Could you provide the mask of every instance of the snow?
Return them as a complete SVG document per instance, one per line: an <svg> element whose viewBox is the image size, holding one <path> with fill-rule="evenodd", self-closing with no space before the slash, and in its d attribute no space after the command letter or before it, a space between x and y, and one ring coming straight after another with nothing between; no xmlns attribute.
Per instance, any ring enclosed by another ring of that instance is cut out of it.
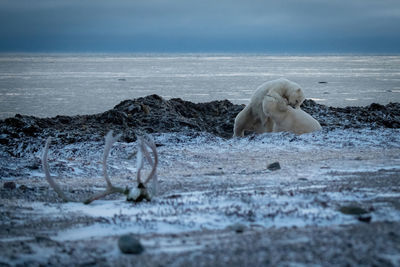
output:
<svg viewBox="0 0 400 267"><path fill-rule="evenodd" d="M18 201L17 206L26 208L23 212L39 218L82 216L103 219L88 225L75 224L65 229L47 232L54 241L72 241L134 233L145 236L168 234L175 234L206 230L224 230L236 224L251 228L257 227L270 228L341 225L359 223L356 217L343 214L338 211L339 205L355 203L368 208L373 208L370 214L373 221L400 221L400 211L383 199L388 198L400 198L400 184L393 184L391 188L375 188L365 184L354 190L350 188L338 191L335 183L342 182L346 185L357 180L361 172L376 172L383 171L400 173L400 130L392 129L377 130L357 129L351 130L324 131L298 136L286 133L256 135L238 139L224 139L203 133L193 135L176 133L154 134L155 144L163 144L158 147L160 165L158 170L160 194L150 202L134 203L126 202L124 196L111 200L98 200L88 205L77 203L53 203ZM56 179L60 184L69 188L91 187L100 190L106 186L101 172L102 144L91 142L49 148L50 172L63 178ZM118 142L112 147L108 162L109 175L112 182L119 185L128 186L133 185L136 170L134 159L128 159L136 144ZM8 162L13 168L22 169L30 155L26 155L18 162ZM35 170L28 173L28 180L37 177L45 184L44 175ZM277 171L268 171L266 166L275 161L280 161L281 169ZM8 242L9 238L2 238L1 242ZM144 242L151 242L148 237ZM382 177L380 182L387 178Z"/></svg>

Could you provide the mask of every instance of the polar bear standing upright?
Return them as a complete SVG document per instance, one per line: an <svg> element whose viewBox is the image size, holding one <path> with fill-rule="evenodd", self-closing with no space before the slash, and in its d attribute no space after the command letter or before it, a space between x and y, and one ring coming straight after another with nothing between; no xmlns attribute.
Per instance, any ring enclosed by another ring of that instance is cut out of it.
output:
<svg viewBox="0 0 400 267"><path fill-rule="evenodd" d="M263 107L265 111L269 113L270 117L274 122L273 128L272 132L279 132L284 131L291 132L297 134L301 134L313 132L321 129L320 123L307 113L299 108L295 109L292 107L276 100L274 97L267 96L263 103Z"/></svg>
<svg viewBox="0 0 400 267"><path fill-rule="evenodd" d="M305 99L304 93L301 88L297 83L282 78L267 82L258 87L252 97L249 104L239 113L235 119L234 128L234 136L244 136L244 131L247 130L254 131L258 133L269 132L273 132L274 122L268 112L267 106L271 99L271 96L278 103L280 104L276 107L286 109L287 104L298 109Z"/></svg>

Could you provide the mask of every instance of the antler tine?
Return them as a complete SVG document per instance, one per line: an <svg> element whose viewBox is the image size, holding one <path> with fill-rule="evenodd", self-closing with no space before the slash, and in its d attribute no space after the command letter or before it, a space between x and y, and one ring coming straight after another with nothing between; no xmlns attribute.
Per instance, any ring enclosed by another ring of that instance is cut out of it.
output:
<svg viewBox="0 0 400 267"><path fill-rule="evenodd" d="M106 163L111 149L114 143L119 139L121 135L113 136L113 132L114 131L110 130L105 137L105 146L103 154L103 160L102 164L103 170L103 175L106 181L108 189L112 187L112 184L108 176L107 167Z"/></svg>
<svg viewBox="0 0 400 267"><path fill-rule="evenodd" d="M124 195L127 191L123 188L113 186L108 176L107 167L107 160L111 149L114 143L119 139L121 135L113 136L113 132L112 130L107 133L107 134L105 138L105 146L103 156L103 164L102 162L103 170L103 174L107 184L107 188L105 191L93 196L83 202L86 204L88 204L95 200L99 199L110 194L119 193L123 193Z"/></svg>
<svg viewBox="0 0 400 267"><path fill-rule="evenodd" d="M42 158L42 166L45 173L45 177L47 181L49 184L64 202L73 201L67 197L62 191L58 185L53 179L50 174L48 162L48 154L49 146L52 140L52 139L50 136L46 141L46 142Z"/></svg>
<svg viewBox="0 0 400 267"><path fill-rule="evenodd" d="M154 144L153 138L152 140L151 137L146 135L146 136L147 137L142 139L144 144L144 151L143 152L144 156L150 165L153 167L154 164L149 152L148 151L146 147L147 146L151 148L152 145L156 146Z"/></svg>
<svg viewBox="0 0 400 267"><path fill-rule="evenodd" d="M143 139L140 135L138 138L138 143L137 160L137 174L136 179L137 177L137 183L139 184L143 183L141 181L141 170L142 170L144 166L143 154L144 146Z"/></svg>
<svg viewBox="0 0 400 267"><path fill-rule="evenodd" d="M144 145L144 154L146 158L150 165L152 165L152 169L146 180L145 179L144 184L146 184L154 177L156 180L156 170L158 163L158 154L153 140L148 140L144 139L144 144L148 146L152 151L154 156L154 163L146 147Z"/></svg>

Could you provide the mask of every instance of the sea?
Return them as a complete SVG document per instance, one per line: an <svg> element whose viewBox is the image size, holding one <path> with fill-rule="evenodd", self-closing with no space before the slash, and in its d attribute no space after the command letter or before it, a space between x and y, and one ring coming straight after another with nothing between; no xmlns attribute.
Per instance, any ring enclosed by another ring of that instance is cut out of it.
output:
<svg viewBox="0 0 400 267"><path fill-rule="evenodd" d="M390 102L400 102L400 55L282 55L228 54L0 54L0 120L17 114L30 115L41 117L52 117L58 115L71 115L99 113L111 109L121 101L156 94L166 99L179 98L197 103L227 99L236 104L247 104L256 88L264 82L283 77L294 81L301 85L307 98L312 99L321 104L338 107L353 106L364 106L373 103L386 104Z"/></svg>

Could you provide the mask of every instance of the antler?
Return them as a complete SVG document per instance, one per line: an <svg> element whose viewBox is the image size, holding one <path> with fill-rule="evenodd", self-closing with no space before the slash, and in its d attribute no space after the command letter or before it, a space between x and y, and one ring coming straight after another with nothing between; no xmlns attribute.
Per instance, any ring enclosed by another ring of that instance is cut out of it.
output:
<svg viewBox="0 0 400 267"><path fill-rule="evenodd" d="M146 184L153 178L152 192L152 196L157 194L157 179L156 170L158 163L158 156L157 152L156 147L153 140L149 137L145 138L141 137L138 137L137 167L137 180L138 186L136 189L132 189L128 195L127 200L132 201L138 202L144 199L149 200L151 199L149 193L146 188ZM145 158L152 167L152 169L148 176L144 182L142 182L141 177L141 171L144 165L144 160ZM154 162L149 152L147 149L148 146L152 150L154 157Z"/></svg>
<svg viewBox="0 0 400 267"><path fill-rule="evenodd" d="M156 170L158 163L158 156L157 152L156 147L153 140L148 140L149 138L146 139L142 137L138 137L139 144L139 148L137 156L137 164L138 168L137 179L138 184L141 183L146 184L153 178L157 179L156 178ZM144 164L143 159L144 157L152 167L152 169L148 176L144 182L141 181L140 176L141 169L142 169ZM152 150L154 157L154 162L150 155L149 151L148 151L146 146L147 146Z"/></svg>
<svg viewBox="0 0 400 267"><path fill-rule="evenodd" d="M158 156L156 148L156 145L155 145L153 140L151 139L144 140L144 141L147 146L152 150L154 157L154 163L146 147L143 154L144 154L146 158L150 165L152 165L152 169L144 183L145 184L147 184L152 178L153 182L153 193L154 195L157 194L157 188L158 182L157 175L156 171L158 163Z"/></svg>
<svg viewBox="0 0 400 267"><path fill-rule="evenodd" d="M109 178L107 170L107 161L111 148L115 142L119 139L120 135L113 136L113 131L109 131L105 138L105 147L104 149L102 166L103 170L103 175L107 185L106 190L91 197L84 201L85 204L89 204L93 201L114 193L121 193L127 195L127 200L131 200L138 202L144 199L150 200L150 197L145 186L153 178L153 195L155 195L157 191L157 177L156 170L158 163L158 154L153 140L149 138L138 137L138 142L137 169L137 180L138 184L137 188L130 189L113 186ZM50 174L48 163L48 152L51 139L50 136L47 140L42 158L42 165L45 173L46 179L50 185L64 202L73 202L75 201L66 196L55 181L53 179ZM141 171L144 165L144 160L145 158L152 167L153 168L144 182L140 180ZM154 162L150 154L150 153L147 149L148 146L152 150L154 157Z"/></svg>
<svg viewBox="0 0 400 267"><path fill-rule="evenodd" d="M105 136L105 147L103 155L103 161L102 165L103 169L103 174L106 181L107 187L105 191L95 195L91 197L84 201L85 204L88 204L95 200L96 200L110 194L119 193L127 194L127 190L123 188L113 186L108 176L106 163L108 158L109 153L113 144L117 141L120 135L114 137L112 130ZM48 153L49 147L51 140L50 136L47 140L42 158L42 164L45 174L46 179L50 185L56 192L59 196L61 198L66 202L73 202L76 200L71 199L65 195L58 185L53 179L50 174L48 163Z"/></svg>
<svg viewBox="0 0 400 267"><path fill-rule="evenodd" d="M107 188L105 191L93 196L83 202L86 204L89 204L93 201L101 198L106 196L110 194L118 193L127 194L129 190L122 188L113 186L108 176L107 167L106 163L108 158L109 153L114 143L119 139L121 135L113 136L113 130L109 131L105 138L105 148L103 154L103 160L102 164L103 170L103 175L105 179L107 184Z"/></svg>
<svg viewBox="0 0 400 267"><path fill-rule="evenodd" d="M50 174L49 170L48 159L48 154L49 146L52 140L52 139L50 136L46 141L44 152L42 158L42 166L45 173L46 180L59 196L62 200L66 202L73 201L67 197L62 191L58 185L53 179Z"/></svg>

